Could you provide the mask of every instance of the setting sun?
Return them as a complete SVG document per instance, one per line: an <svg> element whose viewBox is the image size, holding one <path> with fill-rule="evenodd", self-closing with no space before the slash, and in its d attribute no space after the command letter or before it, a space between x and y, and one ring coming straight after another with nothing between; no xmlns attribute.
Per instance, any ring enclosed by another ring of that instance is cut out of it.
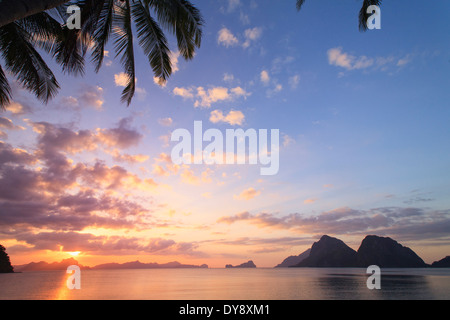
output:
<svg viewBox="0 0 450 320"><path fill-rule="evenodd" d="M73 252L66 252L69 254L74 257L79 255L81 252L79 251L75 251Z"/></svg>

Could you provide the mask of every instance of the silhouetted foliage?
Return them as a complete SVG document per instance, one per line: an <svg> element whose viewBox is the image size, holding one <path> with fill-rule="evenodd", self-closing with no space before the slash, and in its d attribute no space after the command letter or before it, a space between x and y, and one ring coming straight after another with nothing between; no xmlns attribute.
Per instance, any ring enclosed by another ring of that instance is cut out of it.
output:
<svg viewBox="0 0 450 320"><path fill-rule="evenodd" d="M9 257L4 246L0 245L0 273L10 273L14 272L13 269L12 265L11 265Z"/></svg>

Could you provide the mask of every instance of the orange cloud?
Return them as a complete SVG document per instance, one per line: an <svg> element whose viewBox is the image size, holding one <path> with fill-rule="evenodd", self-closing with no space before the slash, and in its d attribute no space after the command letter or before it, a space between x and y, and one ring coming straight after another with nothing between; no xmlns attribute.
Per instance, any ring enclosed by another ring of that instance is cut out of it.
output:
<svg viewBox="0 0 450 320"><path fill-rule="evenodd" d="M235 199L244 200L250 200L260 195L261 193L262 192L251 187L243 191L238 195L235 195L234 197Z"/></svg>

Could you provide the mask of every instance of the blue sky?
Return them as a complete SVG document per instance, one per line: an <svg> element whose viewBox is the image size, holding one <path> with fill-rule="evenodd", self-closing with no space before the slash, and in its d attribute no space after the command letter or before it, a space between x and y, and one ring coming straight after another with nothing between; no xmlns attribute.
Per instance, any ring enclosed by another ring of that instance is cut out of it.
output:
<svg viewBox="0 0 450 320"><path fill-rule="evenodd" d="M14 107L1 116L12 121L16 127L0 128L4 132L2 140L13 148L24 150L40 159L28 165L30 170L38 170L39 165L50 167L39 155L48 141L50 126L42 127L42 122L50 124L55 136L53 142L61 141L60 154L95 173L95 163L102 162L106 173L119 165L125 177L134 181L133 186L124 183L117 191L86 179L84 187L71 185L66 194L82 196L81 191L91 190L90 201L106 195L140 205L148 215L143 225L114 227L93 224L73 229L31 223L20 237L0 236L13 247L12 256L23 262L31 253L48 255L49 259L63 257L65 252L82 252L78 259L88 262L139 259L144 262L159 260L203 261L215 267L251 258L259 266L273 266L290 254L299 254L321 235L328 233L345 240L356 249L365 234L373 233L392 237L411 247L429 263L448 255L450 223L450 131L449 126L450 16L450 3L446 1L385 1L381 8L381 30L358 31L358 17L361 1L306 1L300 13L295 10L295 1L220 0L195 2L205 18L204 35L201 47L192 61L187 62L177 55L175 43L171 38L175 71L164 87L157 86L142 50L136 46L137 93L129 108L120 102L122 70L111 42L103 69L96 75L91 64L87 64L85 77L69 77L57 72L59 66L51 64L61 85L59 95L45 107L16 86ZM206 128L280 129L280 172L273 177L261 177L256 166L195 166L175 168L168 158L172 145L167 140L176 128L193 129L193 120L201 120ZM128 254L98 253L88 245L96 241L115 245L126 229L124 240L138 248ZM38 241L53 232L59 251ZM65 240L68 232L76 233L80 249L70 247ZM103 208L95 208L88 215L115 218L114 214ZM98 145L92 146L79 135L84 129ZM67 147L66 143L79 143L87 148ZM117 136L124 134L122 147Z"/></svg>

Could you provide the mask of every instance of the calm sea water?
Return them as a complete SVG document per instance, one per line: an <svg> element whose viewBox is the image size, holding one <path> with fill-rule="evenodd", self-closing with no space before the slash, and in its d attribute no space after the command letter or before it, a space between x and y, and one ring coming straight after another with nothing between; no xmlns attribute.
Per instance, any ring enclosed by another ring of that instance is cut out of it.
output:
<svg viewBox="0 0 450 320"><path fill-rule="evenodd" d="M324 269L306 268L284 269L157 269L135 270L81 270L81 290L68 290L66 283L68 275L63 271L29 272L10 274L0 274L0 299L90 299L113 300L131 299L160 300L266 300L373 299L429 299L450 300L450 269L382 269L381 278L381 290L369 290L366 285L368 276L365 269L346 269L328 268Z"/></svg>

